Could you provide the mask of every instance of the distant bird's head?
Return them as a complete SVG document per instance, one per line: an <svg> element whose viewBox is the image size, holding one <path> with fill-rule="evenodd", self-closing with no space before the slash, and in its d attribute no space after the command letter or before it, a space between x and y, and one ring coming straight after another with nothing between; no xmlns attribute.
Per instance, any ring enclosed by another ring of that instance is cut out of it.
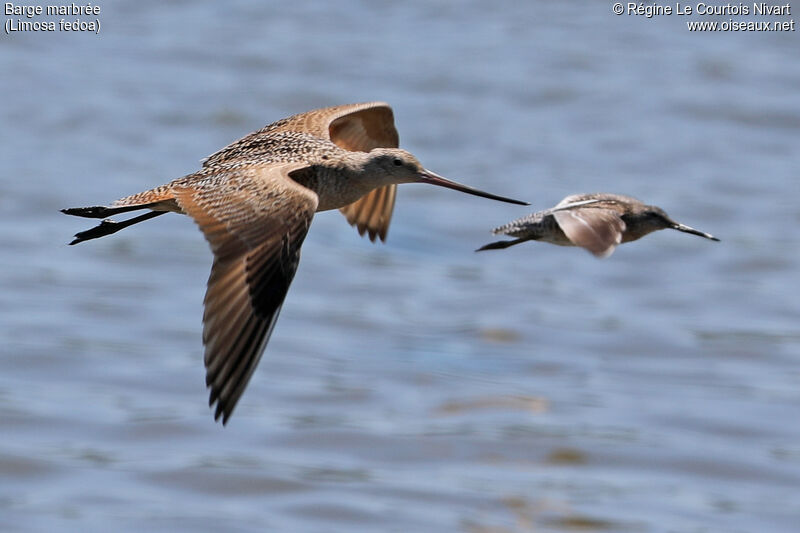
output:
<svg viewBox="0 0 800 533"><path fill-rule="evenodd" d="M393 148L376 148L369 152L363 170L369 179L377 182L378 186L405 183L427 183L456 190L470 194L500 201L522 205L528 205L527 203L487 193L447 179L424 168L414 155L404 150Z"/></svg>
<svg viewBox="0 0 800 533"><path fill-rule="evenodd" d="M642 235L658 230L665 229L674 229L683 232L699 236L715 241L719 241L719 239L711 235L675 221L670 218L663 209L656 206L647 205L640 211L633 215L637 220Z"/></svg>

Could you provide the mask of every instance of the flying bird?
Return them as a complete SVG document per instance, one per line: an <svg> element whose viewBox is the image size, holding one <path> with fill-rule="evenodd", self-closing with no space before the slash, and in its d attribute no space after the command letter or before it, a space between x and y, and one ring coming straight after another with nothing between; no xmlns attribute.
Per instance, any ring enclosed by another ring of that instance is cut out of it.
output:
<svg viewBox="0 0 800 533"><path fill-rule="evenodd" d="M530 240L537 240L563 246L578 246L586 249L598 258L603 258L612 254L618 244L636 240L654 231L669 228L719 241L716 237L672 220L661 208L645 204L637 199L628 196L606 193L593 193L567 196L555 207L528 215L492 230L494 234L504 234L517 239L493 242L475 250L503 249Z"/></svg>
<svg viewBox="0 0 800 533"><path fill-rule="evenodd" d="M110 205L62 209L65 214L98 219L141 209L147 212L123 221L104 220L94 228L76 234L70 245L109 235L127 227L170 212L188 215L196 222L209 244L214 257L204 302L203 328L204 358L210 406L216 405L214 418L226 424L247 385L272 332L300 258L300 249L315 212L339 209L361 235L367 234L371 240L385 240L395 202L397 183L428 183L491 199L518 204L527 203L480 191L444 178L424 168L412 154L398 148L398 135L390 105L377 102L338 106L310 111L279 120L230 144L205 159L201 170L153 189L119 199Z"/></svg>

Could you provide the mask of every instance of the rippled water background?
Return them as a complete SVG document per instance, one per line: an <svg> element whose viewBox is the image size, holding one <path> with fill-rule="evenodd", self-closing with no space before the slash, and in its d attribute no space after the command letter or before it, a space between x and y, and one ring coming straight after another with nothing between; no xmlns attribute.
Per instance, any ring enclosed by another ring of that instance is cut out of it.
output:
<svg viewBox="0 0 800 533"><path fill-rule="evenodd" d="M101 3L101 34L2 34L0 52L3 137L0 155L0 531L389 531L494 533L535 531L794 532L800 523L800 186L800 40L797 33L688 33L684 17L614 17L610 2L462 2L349 2ZM507 205L420 185L403 185L386 245L361 240L336 212L317 216L305 245L303 260L266 355L227 429L214 423L207 407L200 338L203 289L212 257L191 220L171 215L77 247L65 246L72 234L92 224L60 215L61 207L105 203L194 171L204 155L273 120L315 107L377 99L393 104L402 143L435 172L493 192L528 199L531 209ZM630 194L664 207L676 219L721 237L721 244L670 231L658 232L599 262L584 251L534 244L482 255L471 251L491 239L488 229L574 193L598 190Z"/></svg>

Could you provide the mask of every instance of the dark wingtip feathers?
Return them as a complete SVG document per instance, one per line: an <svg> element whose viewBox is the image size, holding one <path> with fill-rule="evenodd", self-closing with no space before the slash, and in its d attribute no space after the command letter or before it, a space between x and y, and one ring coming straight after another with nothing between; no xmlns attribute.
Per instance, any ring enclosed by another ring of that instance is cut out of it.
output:
<svg viewBox="0 0 800 533"><path fill-rule="evenodd" d="M354 224L360 236L364 237L365 236L373 243L380 239L380 242L386 242L387 232L386 228L378 229L373 229L369 228L366 224Z"/></svg>
<svg viewBox="0 0 800 533"><path fill-rule="evenodd" d="M215 408L214 417L215 422L219 422L221 417L222 426L226 426L229 419L233 411L233 407L229 408L222 402L219 396L218 391L213 388L212 387L209 396L209 407ZM213 407L216 402L216 408Z"/></svg>
<svg viewBox="0 0 800 533"><path fill-rule="evenodd" d="M222 402L218 401L217 402L215 410L214 417L215 422L219 422L221 417L222 426L226 426L229 419L234 409L226 409Z"/></svg>

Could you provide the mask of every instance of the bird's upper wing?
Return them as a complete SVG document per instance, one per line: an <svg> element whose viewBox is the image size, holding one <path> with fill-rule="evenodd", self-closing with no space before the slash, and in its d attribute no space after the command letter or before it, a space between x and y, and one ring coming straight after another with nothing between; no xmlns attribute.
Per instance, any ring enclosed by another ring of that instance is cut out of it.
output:
<svg viewBox="0 0 800 533"><path fill-rule="evenodd" d="M562 210L571 209L585 205L598 203L600 200L593 198L588 198L584 195L573 195L565 198L554 207L547 210L548 213Z"/></svg>
<svg viewBox="0 0 800 533"><path fill-rule="evenodd" d="M333 142L344 149L352 151L367 151L379 147L397 147L399 142L391 107L383 102L364 103L343 105L314 110L296 115L275 123L275 127L270 128L270 132L291 131L304 132Z"/></svg>
<svg viewBox="0 0 800 533"><path fill-rule="evenodd" d="M206 167L236 159L251 159L282 147L281 143L270 142L275 134L290 132L300 132L330 141L344 150L367 152L377 147L394 148L400 146L391 106L382 102L371 102L330 107L310 111L279 120L230 144L207 157L202 164ZM361 235L368 233L372 242L378 237L385 240L391 219L396 196L396 185L389 185L371 191L355 202L340 209L350 224L355 226ZM282 153L269 153L276 160L285 160Z"/></svg>
<svg viewBox="0 0 800 533"><path fill-rule="evenodd" d="M394 124L393 111L388 104L381 102L372 102L337 106L316 110L290 117L274 131L299 131L311 134L331 141L338 146L349 151L361 151L368 152L375 148L397 148L399 144L399 136ZM397 185L392 184L378 188L368 193L355 202L340 209L350 224L356 227L360 235L367 233L373 242L378 237L385 242L395 203Z"/></svg>
<svg viewBox="0 0 800 533"><path fill-rule="evenodd" d="M305 164L235 165L202 171L203 177L174 189L176 201L183 211L192 217L203 232L215 256L205 298L203 341L205 346L206 381L210 390L210 405L216 404L215 420L221 418L226 423L243 392L259 360L276 322L280 309L298 265L302 245L318 203L316 194L295 182L289 174L309 172Z"/></svg>
<svg viewBox="0 0 800 533"><path fill-rule="evenodd" d="M565 235L577 246L583 247L596 256L601 258L609 256L620 242L626 227L625 223L616 211L588 205L581 207L554 209L552 213Z"/></svg>

